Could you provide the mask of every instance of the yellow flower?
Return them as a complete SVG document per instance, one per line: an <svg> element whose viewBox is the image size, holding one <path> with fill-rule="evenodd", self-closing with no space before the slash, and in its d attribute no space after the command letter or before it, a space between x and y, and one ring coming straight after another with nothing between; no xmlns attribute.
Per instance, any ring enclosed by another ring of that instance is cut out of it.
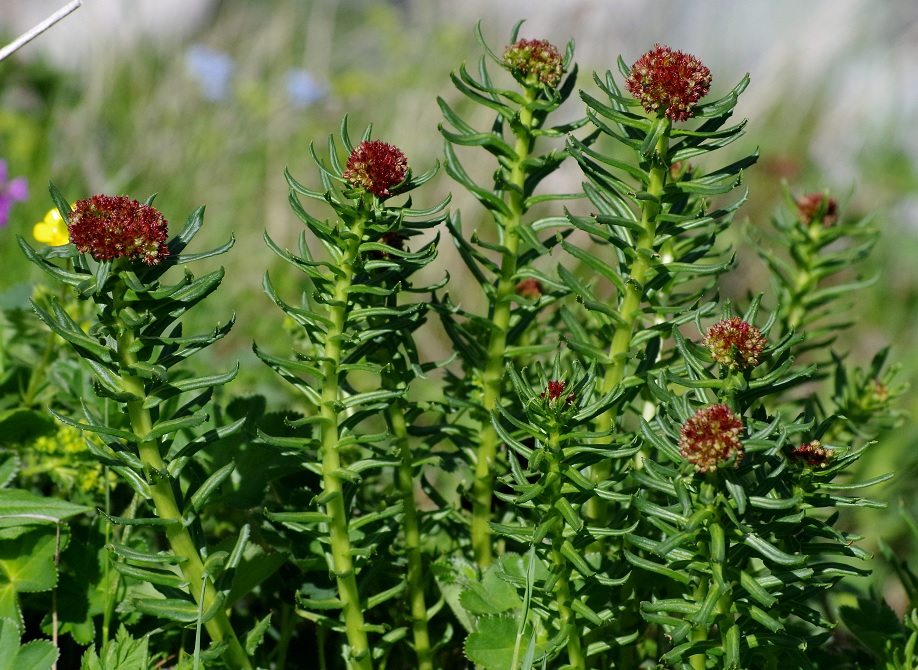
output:
<svg viewBox="0 0 918 670"><path fill-rule="evenodd" d="M68 244L70 240L67 225L56 208L49 211L44 218L44 220L35 224L33 230L33 236L37 241L50 246L60 246Z"/></svg>

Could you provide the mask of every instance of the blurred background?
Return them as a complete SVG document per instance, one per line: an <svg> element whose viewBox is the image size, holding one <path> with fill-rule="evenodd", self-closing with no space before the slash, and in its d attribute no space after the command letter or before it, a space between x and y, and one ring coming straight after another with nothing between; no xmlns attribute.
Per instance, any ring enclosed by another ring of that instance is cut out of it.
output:
<svg viewBox="0 0 918 670"><path fill-rule="evenodd" d="M864 366L879 347L892 344L892 360L903 364L902 380L914 380L918 364L918 107L918 5L914 0L772 0L765 2L646 0L390 0L86 0L83 7L0 65L0 156L7 173L0 176L0 194L21 196L22 177L28 185L27 198L5 198L0 216L0 306L26 304L37 271L22 256L14 236L28 237L51 206L46 183L52 180L72 202L95 193L124 194L141 199L158 192L157 204L176 229L196 206L207 204L206 223L195 250L216 246L235 234L237 248L217 261L227 266L227 280L202 323L240 313L237 328L209 356L243 365L237 393L263 388L264 369L251 353L251 341L275 342L283 319L261 290L265 268L289 297L299 279L283 269L261 239L264 229L282 246L293 246L302 226L288 209L284 167L306 185L320 185L308 152L313 139L321 149L347 112L353 136L372 122L374 137L400 146L416 172L425 172L443 155L436 95L460 104L447 75L465 61L474 67L482 52L473 35L477 20L488 43L499 53L517 20L526 18L521 37L547 39L560 46L574 38L582 88L596 92L590 73L614 69L619 54L629 64L656 42L698 55L713 72L712 97L724 94L748 71L752 81L736 112L750 121L738 155L761 146L761 161L745 175L751 198L736 220L766 230L772 213L782 203L784 181L794 195L829 189L846 217L874 216L885 234L863 273L878 276L872 287L855 297L857 323L838 348ZM901 553L911 552L895 509L901 504L917 512L915 426L908 423L882 437L861 466L865 477L895 470L895 480L866 493L891 503L888 512L868 511L860 522L871 528L868 548L875 548L877 533ZM0 46L65 5L63 0L0 0ZM738 233L739 265L724 292L737 297L767 289L767 274L748 242ZM475 226L480 210L441 174L419 206L430 205L452 190L467 229ZM448 244L442 244L439 269L462 277ZM580 178L575 168L557 175L559 189L577 190ZM913 415L917 397L912 392L902 400L906 416ZM469 171L494 169L470 159ZM444 344L434 341L425 344L435 356ZM567 113L572 119L581 112L574 103ZM484 128L490 118L469 119Z"/></svg>

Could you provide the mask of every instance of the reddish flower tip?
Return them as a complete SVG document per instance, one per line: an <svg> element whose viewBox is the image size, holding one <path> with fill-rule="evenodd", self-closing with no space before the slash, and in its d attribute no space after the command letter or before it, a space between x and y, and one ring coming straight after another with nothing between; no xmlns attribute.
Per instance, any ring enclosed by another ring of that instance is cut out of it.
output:
<svg viewBox="0 0 918 670"><path fill-rule="evenodd" d="M516 78L524 84L533 85L538 82L553 88L557 86L561 79L563 73L562 58L560 51L553 45L545 40L531 40L521 39L505 49L503 56L504 64Z"/></svg>
<svg viewBox="0 0 918 670"><path fill-rule="evenodd" d="M547 385L547 390L539 396L542 398L548 397L549 403L553 403L564 394L566 384L564 381L550 380ZM574 393L569 393L565 399L566 404L571 405L575 399Z"/></svg>
<svg viewBox="0 0 918 670"><path fill-rule="evenodd" d="M694 108L699 99L707 95L712 79L710 71L694 56L656 44L652 49L640 57L633 65L625 83L626 88L642 105L647 112L659 115L663 114L674 121L684 121L694 115Z"/></svg>
<svg viewBox="0 0 918 670"><path fill-rule="evenodd" d="M837 203L835 199L821 193L810 193L797 198L795 202L803 221L806 225L810 225L816 222L821 222L824 227L829 227L836 223L838 218Z"/></svg>
<svg viewBox="0 0 918 670"><path fill-rule="evenodd" d="M530 300L537 300L543 293L543 287L540 281L533 278L525 278L518 283L515 288L517 295Z"/></svg>
<svg viewBox="0 0 918 670"><path fill-rule="evenodd" d="M725 405L721 404L704 407L698 410L681 428L679 446L681 455L694 465L697 472L711 472L735 455L737 464L743 455L743 448L739 436L743 429L743 424L740 418Z"/></svg>
<svg viewBox="0 0 918 670"><path fill-rule="evenodd" d="M390 190L404 180L408 171L407 157L396 147L378 140L361 142L354 150L348 158L343 177L355 187L361 187L382 199L393 194Z"/></svg>
<svg viewBox="0 0 918 670"><path fill-rule="evenodd" d="M767 342L759 329L736 316L719 322L709 328L703 341L703 345L709 349L715 361L721 365L731 370L740 370L754 368L759 363L759 357Z"/></svg>
<svg viewBox="0 0 918 670"><path fill-rule="evenodd" d="M793 458L803 461L807 465L811 467L825 468L834 455L833 450L824 448L819 440L815 440L811 442L803 444L793 450L791 454Z"/></svg>
<svg viewBox="0 0 918 670"><path fill-rule="evenodd" d="M97 260L111 260L119 258L139 259L147 265L155 265L170 254L165 243L168 235L167 222L159 211L152 207L125 196L95 195L88 199L78 201L70 214L68 228L70 240L81 253L89 253Z"/></svg>

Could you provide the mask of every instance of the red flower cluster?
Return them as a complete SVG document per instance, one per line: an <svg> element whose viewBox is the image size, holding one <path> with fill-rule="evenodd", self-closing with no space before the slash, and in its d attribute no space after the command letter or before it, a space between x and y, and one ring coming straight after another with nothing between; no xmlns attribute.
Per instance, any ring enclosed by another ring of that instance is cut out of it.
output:
<svg viewBox="0 0 918 670"><path fill-rule="evenodd" d="M736 316L719 322L709 328L703 341L703 345L709 349L715 361L728 369L733 370L754 368L759 363L759 357L767 342L759 329Z"/></svg>
<svg viewBox="0 0 918 670"><path fill-rule="evenodd" d="M663 114L674 121L684 121L694 115L693 110L699 99L708 94L712 79L710 71L694 56L656 44L652 49L640 57L633 65L625 83L626 88L642 105L648 113Z"/></svg>
<svg viewBox="0 0 918 670"><path fill-rule="evenodd" d="M391 189L402 182L406 177L408 170L407 158L397 147L381 141L363 141L356 147L347 160L346 169L342 176L354 186L361 187L379 197L384 198L392 195Z"/></svg>
<svg viewBox="0 0 918 670"><path fill-rule="evenodd" d="M802 460L807 466L822 468L826 467L833 456L833 451L822 446L820 441L815 440L811 442L803 444L793 450L791 455L796 459Z"/></svg>
<svg viewBox="0 0 918 670"><path fill-rule="evenodd" d="M821 193L810 193L797 198L795 202L804 223L809 225L815 222L821 222L823 226L827 227L831 226L837 222L838 217L836 200Z"/></svg>
<svg viewBox="0 0 918 670"><path fill-rule="evenodd" d="M743 455L743 448L739 436L743 429L742 420L724 404L718 404L699 409L681 428L679 446L681 455L694 465L697 472L711 472L717 469L719 465L735 456L737 464Z"/></svg>
<svg viewBox="0 0 918 670"><path fill-rule="evenodd" d="M504 64L517 79L527 84L533 84L537 81L549 87L556 87L560 81L563 71L561 54L557 48L546 40L529 40L521 39L505 49L503 56Z"/></svg>
<svg viewBox="0 0 918 670"><path fill-rule="evenodd" d="M156 265L170 254L165 243L168 235L167 222L159 211L150 206L124 196L95 195L88 199L78 201L70 214L68 228L70 240L81 253L89 253L97 260L110 260L120 258L138 259L148 265Z"/></svg>
<svg viewBox="0 0 918 670"><path fill-rule="evenodd" d="M549 403L551 404L563 395L566 385L565 381L550 380L547 385L547 390L539 396L542 398L548 397ZM564 401L569 405L572 404L575 399L574 393L569 393Z"/></svg>

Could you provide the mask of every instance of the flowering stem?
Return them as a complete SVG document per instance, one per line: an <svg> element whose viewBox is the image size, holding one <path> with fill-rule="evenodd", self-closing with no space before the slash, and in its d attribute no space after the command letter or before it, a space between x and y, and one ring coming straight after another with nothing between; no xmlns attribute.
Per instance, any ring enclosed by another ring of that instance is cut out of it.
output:
<svg viewBox="0 0 918 670"><path fill-rule="evenodd" d="M572 600L570 582L572 568L570 563L562 554L562 546L565 540L563 520L559 519L552 529L551 569L558 577L554 589L554 595L559 617L559 630L567 635L568 668L586 670L585 659L581 645L580 633L577 627L575 614L571 608ZM548 489L552 512L556 513L556 504L563 498L562 485L560 434L557 425L549 434L546 442L548 465L547 477L551 480Z"/></svg>
<svg viewBox="0 0 918 670"><path fill-rule="evenodd" d="M625 283L625 289L618 312L622 321L616 328L609 350L609 363L602 381L602 394L609 394L623 379L636 323L639 317L644 295L644 284L650 265L647 259L653 252L656 235L657 219L661 209L660 200L663 194L668 167L666 163L671 125L671 121L665 117L659 117L656 123L665 125L654 150L647 189L648 199L641 200L642 206L641 232L639 236L630 275ZM592 520L604 519L607 505L605 501L595 497L588 502L587 516ZM612 406L597 418L597 428L599 432L609 431L613 426L616 408ZM600 483L608 478L611 472L611 462L606 461L591 468L591 476L594 482Z"/></svg>
<svg viewBox="0 0 918 670"><path fill-rule="evenodd" d="M159 440L153 439L138 443L138 451L151 492L156 514L161 519L175 521L165 527L166 536L174 553L183 560L179 564L183 577L189 582L189 591L203 611L210 611L219 597L210 577L206 572L198 550L187 529L172 489L172 482L161 454ZM227 647L224 658L229 667L251 670L251 662L235 634L225 611L221 608L206 622L205 626L214 642L226 641ZM138 436L146 435L153 429L153 421L149 410L144 407L146 393L142 379L132 375L122 375L121 380L122 390L139 398L126 403L133 433ZM121 369L128 370L138 362L132 347L136 339L134 331L117 316L124 302L125 284L120 282L114 292L113 304L117 330L117 348Z"/></svg>
<svg viewBox="0 0 918 670"><path fill-rule="evenodd" d="M342 348L341 344L345 334L349 294L355 272L354 263L362 238L366 218L360 217L351 222L345 254L340 260L341 274L337 276L329 311L330 323L325 342L323 365L323 381L321 399L321 457L323 477L323 492L320 497L325 507L330 535L332 570L335 576L345 624L350 656L356 668L371 670L372 660L351 553L347 511L344 498L342 480L339 474L341 463L339 452L339 423L338 408L340 387L339 383Z"/></svg>
<svg viewBox="0 0 918 670"><path fill-rule="evenodd" d="M408 433L403 410L400 404L393 403L389 408L389 419L399 454L398 481L403 503L403 513L402 522L405 539L405 550L408 564L407 574L414 645L418 670L433 670L433 661L427 622L427 610L424 594L423 571L420 544L421 537L414 495L414 480L412 468L412 456L408 439Z"/></svg>
<svg viewBox="0 0 918 670"><path fill-rule="evenodd" d="M799 270L794 280L794 285L787 299L788 309L785 324L787 331L796 330L802 326L808 309L804 303L804 298L812 293L818 283L818 278L811 273L809 269L815 265L814 260L816 255L817 241L814 237L818 236L820 229L813 225L806 235L806 243L796 247L794 253L798 260Z"/></svg>
<svg viewBox="0 0 918 670"><path fill-rule="evenodd" d="M498 222L503 231L502 244L506 250L502 257L501 270L495 294L487 354L487 361L483 375L483 391L482 408L486 418L495 410L501 393L507 333L509 329L512 302L515 292L518 258L519 228L526 210L524 203L525 170L523 165L532 150L533 113L530 106L536 99L538 92L536 88L524 87L524 103L519 112L519 125L513 129L516 137L515 154L507 179L508 205L511 215ZM491 421L486 419L482 423L480 440L476 456L475 477L472 490L473 500L473 513L471 525L471 541L476 562L483 568L489 565L492 559L491 532L490 526L494 476L493 469L497 454L499 439Z"/></svg>

